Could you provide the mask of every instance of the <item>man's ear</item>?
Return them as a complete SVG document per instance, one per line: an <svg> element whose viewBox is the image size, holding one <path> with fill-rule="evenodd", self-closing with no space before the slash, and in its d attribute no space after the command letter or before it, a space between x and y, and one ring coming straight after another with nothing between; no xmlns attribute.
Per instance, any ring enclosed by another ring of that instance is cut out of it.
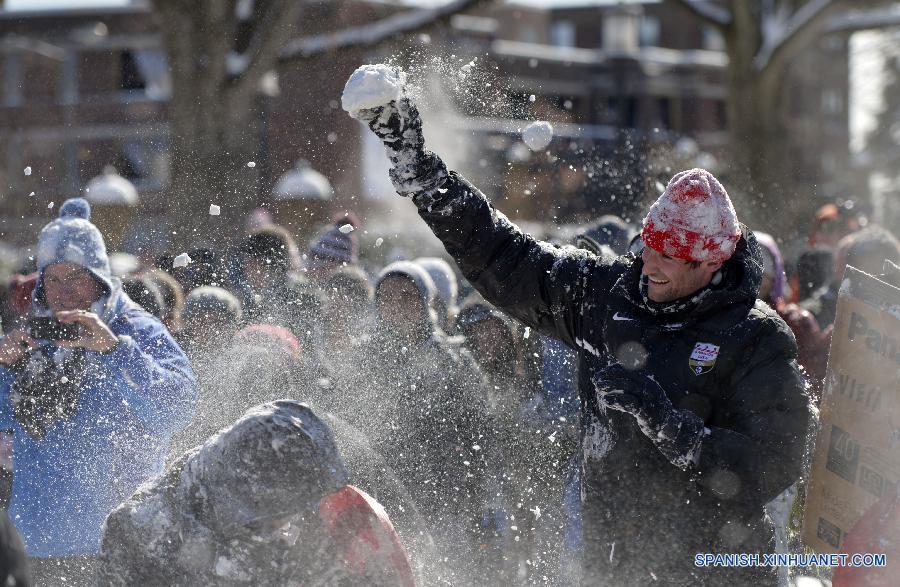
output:
<svg viewBox="0 0 900 587"><path fill-rule="evenodd" d="M713 274L721 268L724 261L718 260L716 261L705 261L702 266L709 274Z"/></svg>

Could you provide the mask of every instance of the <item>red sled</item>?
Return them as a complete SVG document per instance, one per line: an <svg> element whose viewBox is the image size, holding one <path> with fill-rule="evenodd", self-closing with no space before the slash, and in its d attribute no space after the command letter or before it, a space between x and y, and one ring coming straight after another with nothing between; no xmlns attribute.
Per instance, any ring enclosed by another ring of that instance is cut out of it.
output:
<svg viewBox="0 0 900 587"><path fill-rule="evenodd" d="M410 560L384 508L373 498L361 490L351 485L346 485L341 489L322 498L319 504L319 515L346 562L353 573L379 584L415 587L415 581Z"/></svg>

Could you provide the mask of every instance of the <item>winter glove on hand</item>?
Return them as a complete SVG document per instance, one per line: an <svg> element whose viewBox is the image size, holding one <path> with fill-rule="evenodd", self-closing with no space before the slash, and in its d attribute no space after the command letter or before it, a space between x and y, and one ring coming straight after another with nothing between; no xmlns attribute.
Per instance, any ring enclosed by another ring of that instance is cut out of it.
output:
<svg viewBox="0 0 900 587"><path fill-rule="evenodd" d="M392 165L390 176L396 190L402 196L413 197L417 205L427 205L437 190L444 182L448 176L447 168L441 159L433 153L425 149L421 117L416 106L408 96L404 84L402 94L397 100L392 100L385 105L370 109L361 109L350 114L367 125L382 141ZM405 78L401 72L396 72L395 78L402 84Z"/></svg>
<svg viewBox="0 0 900 587"><path fill-rule="evenodd" d="M676 409L657 382L643 371L630 371L618 363L593 372L592 378L600 404L612 409L630 414L635 417L642 431L671 463L685 470L699 453L700 443L704 433L704 423L698 416L688 410Z"/></svg>

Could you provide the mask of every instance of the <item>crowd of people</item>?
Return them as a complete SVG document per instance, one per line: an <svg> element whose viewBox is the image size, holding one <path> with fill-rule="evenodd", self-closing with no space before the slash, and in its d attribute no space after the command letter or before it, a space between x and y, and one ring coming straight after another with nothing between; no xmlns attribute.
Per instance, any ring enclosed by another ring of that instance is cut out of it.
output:
<svg viewBox="0 0 900 587"><path fill-rule="evenodd" d="M3 426L12 431L12 488L7 488L9 515L24 538L35 578L93 575L105 517L142 483L258 405L288 397L306 402L327 418L354 464L354 478L387 506L421 576L457 584L534 582L545 576L573 577L581 549L578 438L579 405L574 352L554 338L542 336L488 303L444 259L431 257L392 262L380 269L360 262L356 234L341 227L360 224L354 217L340 216L308 247L305 264L289 230L270 222L255 227L230 251L195 250L187 267L174 267L172 255L127 275L113 277L103 243L83 201L71 200L41 233L32 271L26 267L10 279L2 304L5 337L0 345L4 387ZM807 248L788 271L774 237L756 233L764 257L759 296L785 319L797 339L800 362L815 393L821 393L840 276L846 263L877 275L885 259L900 260L900 244L886 229L841 216L827 218L825 209ZM642 242L637 230L616 216L606 216L579 233L573 245L598 255L615 256L639 252ZM30 319L52 315L92 333L92 346L70 347L68 342L41 344L27 333Z"/></svg>
<svg viewBox="0 0 900 587"><path fill-rule="evenodd" d="M318 515L322 502L352 484L384 506L419 584L569 584L580 578L637 584L659 575L697 581L671 553L725 548L773 551L760 508L782 492L796 489L823 384L840 280L846 264L879 275L886 260L900 262L900 242L889 232L836 205L819 210L807 249L786 263L775 237L739 226L728 196L712 175L699 169L676 175L640 227L609 215L584 228L573 243L537 243L492 209L479 191L446 168L396 121L376 114L360 115L394 152L412 148L418 167L391 174L399 193L411 196L456 263L437 257L399 259L377 268L360 259L357 217L343 213L322 229L303 254L289 230L269 220L251 227L231 249L191 249L187 265L168 254L125 275L115 275L86 200L72 198L40 233L34 256L9 280L3 296L0 350L0 480L9 520L22 537L32 577L36 584L360 584L397 584L396 573L353 566ZM677 232L670 215L692 197L721 218L719 232ZM764 574L727 577L729 581L769 581ZM23 551L8 528L10 549Z"/></svg>
<svg viewBox="0 0 900 587"><path fill-rule="evenodd" d="M92 223L87 202L73 198L39 236L36 256L10 279L2 300L4 336L0 342L3 426L12 437L7 509L27 548L31 572L38 584L88 580L96 574L114 583L116 578L142 576L109 567L122 559L116 543L130 544L128 538L103 538L105 518L143 482L163 473L176 478L185 467L184 457L255 406L287 398L305 402L333 430L353 481L386 506L421 579L451 583L512 582L555 571L565 522L562 503L563 482L574 453L573 423L548 405L541 381L541 340L464 288L449 262L435 257L395 261L380 269L362 266L355 234L343 227L360 221L344 214L327 226L309 247L305 264L289 230L270 222L255 226L229 251L191 250L189 265L175 268L171 254L125 275L113 275L102 236ZM80 324L77 342L35 331L35 317ZM260 448L246 458L264 458Z"/></svg>

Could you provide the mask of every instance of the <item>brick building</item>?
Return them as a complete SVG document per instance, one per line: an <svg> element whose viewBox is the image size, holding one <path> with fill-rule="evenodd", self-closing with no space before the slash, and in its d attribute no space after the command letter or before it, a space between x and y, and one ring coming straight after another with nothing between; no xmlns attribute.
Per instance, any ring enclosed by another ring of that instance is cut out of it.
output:
<svg viewBox="0 0 900 587"><path fill-rule="evenodd" d="M359 63L397 54L411 62L427 54L453 54L461 63L477 57L478 67L490 73L497 104L486 105L453 91L452 110L431 124L451 127L467 141L465 149L446 149L450 158L516 216L547 219L549 209L562 220L579 220L603 212L626 212L637 208L656 179L642 174L653 148L687 138L688 154L705 153L711 163L725 150L725 80L727 60L717 35L686 13L666 2L642 0L626 3L599 0L589 7L543 9L512 3L491 4L420 37L371 50L355 50L279 67L276 84L260 96L259 200L263 203L278 179L298 158L306 158L335 185L335 205L360 207L360 196L386 189L372 180L384 158L338 105L345 78ZM154 18L144 1L121 7L62 11L0 12L0 218L4 240L27 244L53 211L48 205L76 194L109 163L135 184L141 195L140 214L146 221L163 222L172 219L165 192L168 183L167 64ZM802 144L823 145L823 151L805 155L802 172L811 184L841 172L847 162L847 38L833 34L801 57L787 107L794 113L791 137ZM348 3L321 3L299 28L309 34L332 30L397 11L397 4L359 0ZM548 155L527 153L518 136L523 124L538 117L553 121L557 132Z"/></svg>

